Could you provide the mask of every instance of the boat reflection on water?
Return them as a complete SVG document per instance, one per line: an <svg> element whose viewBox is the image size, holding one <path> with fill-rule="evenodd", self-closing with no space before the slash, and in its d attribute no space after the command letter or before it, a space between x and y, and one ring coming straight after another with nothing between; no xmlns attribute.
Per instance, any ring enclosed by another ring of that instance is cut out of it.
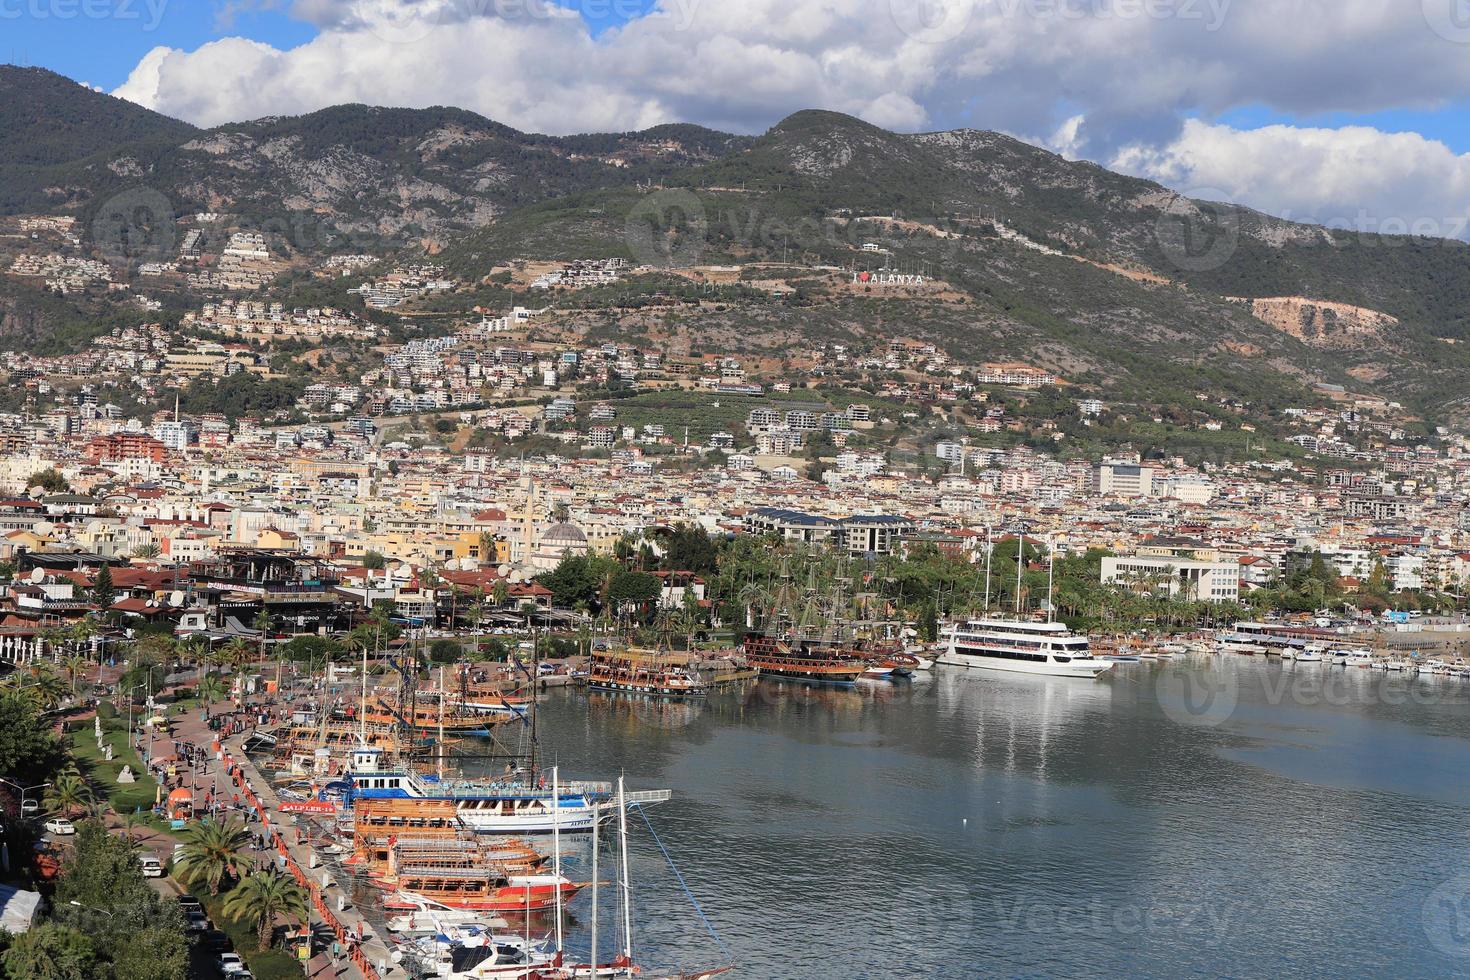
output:
<svg viewBox="0 0 1470 980"><path fill-rule="evenodd" d="M643 697L596 691L587 693L588 711L599 716L636 722L639 726L650 727L670 731L685 728L694 722L705 709L705 700L672 700Z"/></svg>
<svg viewBox="0 0 1470 980"><path fill-rule="evenodd" d="M854 686L821 685L763 676L743 684L742 703L744 708L767 707L781 708L794 707L814 707L834 711L861 711L865 698Z"/></svg>
<svg viewBox="0 0 1470 980"><path fill-rule="evenodd" d="M960 719L974 734L973 756L977 764L1013 771L1033 769L1036 776L1045 776L1051 754L1079 747L1070 742L1076 732L1087 729L1090 717L1110 714L1115 699L1127 689L1110 678L1091 683L1078 683L1076 678L976 670L937 668L933 687L940 711Z"/></svg>

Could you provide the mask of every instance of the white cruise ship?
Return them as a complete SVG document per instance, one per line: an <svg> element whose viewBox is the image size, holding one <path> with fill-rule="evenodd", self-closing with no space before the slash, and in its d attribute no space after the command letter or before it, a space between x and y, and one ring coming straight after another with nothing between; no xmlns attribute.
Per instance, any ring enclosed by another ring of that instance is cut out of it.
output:
<svg viewBox="0 0 1470 980"><path fill-rule="evenodd" d="M1091 654L1087 637L1073 634L1063 623L994 619L968 621L955 625L950 632L947 647L937 660L937 664L1025 673L1077 677L1095 677L1113 667L1112 662L1094 658Z"/></svg>

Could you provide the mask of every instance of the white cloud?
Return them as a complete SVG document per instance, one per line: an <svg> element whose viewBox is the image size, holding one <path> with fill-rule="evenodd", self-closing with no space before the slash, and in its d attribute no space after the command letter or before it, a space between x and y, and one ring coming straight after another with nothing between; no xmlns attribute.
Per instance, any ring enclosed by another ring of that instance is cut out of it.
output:
<svg viewBox="0 0 1470 980"><path fill-rule="evenodd" d="M1126 147L1109 162L1113 169L1154 179L1171 187L1226 199L1286 218L1369 232L1464 238L1470 207L1470 155L1457 155L1444 144L1413 133L1388 133L1361 125L1336 129L1271 126L1249 131L1191 119L1177 139L1162 147L1136 146Z"/></svg>
<svg viewBox="0 0 1470 980"><path fill-rule="evenodd" d="M234 8L281 6L320 30L312 41L287 51L232 37L189 51L162 48L148 53L116 95L205 125L355 102L398 106L458 105L524 130L558 133L634 129L669 120L753 133L800 107L835 108L899 131L970 125L1045 136L1039 141L1073 157L1117 162L1181 187L1219 176L1259 208L1305 216L1359 202L1399 211L1418 194L1434 205L1433 184L1399 188L1353 177L1353 153L1367 153L1366 169L1391 182L1394 168L1345 129L1336 138L1283 127L1251 139L1183 119L1260 105L1289 114L1435 106L1470 97L1470 49L1431 28L1419 1L1387 0L660 0L653 12L592 39L577 12L550 0L231 0ZM1433 146L1422 140L1415 158L1430 167ZM1298 167L1302 153L1319 159L1324 167ZM1293 157L1275 167L1266 155L1276 150ZM616 7L632 0L570 0ZM1379 133L1372 147L1403 147ZM1412 171L1403 181L1424 181L1424 171Z"/></svg>

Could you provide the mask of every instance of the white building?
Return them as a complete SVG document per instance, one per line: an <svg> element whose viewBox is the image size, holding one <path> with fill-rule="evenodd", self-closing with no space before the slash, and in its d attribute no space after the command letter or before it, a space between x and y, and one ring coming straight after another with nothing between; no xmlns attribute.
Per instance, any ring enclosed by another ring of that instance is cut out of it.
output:
<svg viewBox="0 0 1470 980"><path fill-rule="evenodd" d="M1236 602L1239 598L1240 566L1237 560L1211 561L1198 561L1164 557L1112 556L1101 559L1101 584L1132 584L1166 588L1170 597L1219 603Z"/></svg>

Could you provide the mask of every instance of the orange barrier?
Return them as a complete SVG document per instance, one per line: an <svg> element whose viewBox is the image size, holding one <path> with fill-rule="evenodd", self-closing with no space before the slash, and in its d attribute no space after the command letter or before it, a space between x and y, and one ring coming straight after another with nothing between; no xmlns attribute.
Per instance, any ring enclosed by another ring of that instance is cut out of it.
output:
<svg viewBox="0 0 1470 980"><path fill-rule="evenodd" d="M380 980L380 975L358 945L358 937L352 934L328 907L320 887L309 878L290 855L284 838L269 820L267 810L249 786L240 767L233 762L232 756L225 755L224 760L237 787L259 816L263 825L269 829L272 842L299 884L306 888L313 904L322 920L331 928L338 941L348 952L348 959L359 968L366 980Z"/></svg>

